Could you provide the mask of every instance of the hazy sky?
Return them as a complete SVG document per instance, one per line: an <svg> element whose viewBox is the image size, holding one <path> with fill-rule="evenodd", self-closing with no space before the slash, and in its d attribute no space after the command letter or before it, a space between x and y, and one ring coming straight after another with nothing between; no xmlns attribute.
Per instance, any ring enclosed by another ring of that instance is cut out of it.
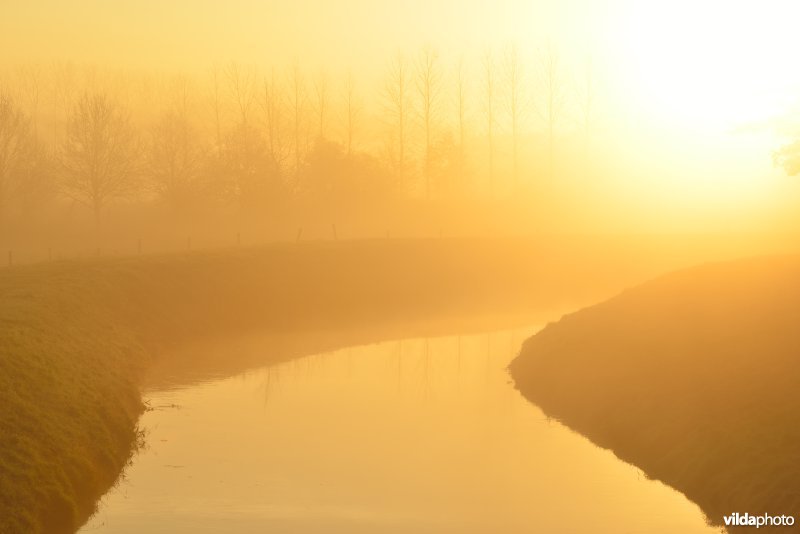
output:
<svg viewBox="0 0 800 534"><path fill-rule="evenodd" d="M62 59L163 70L199 71L217 62L233 59L266 67L296 60L309 72L323 66L336 74L352 68L365 80L383 71L388 60L401 49L410 55L432 44L451 63L463 54L475 63L487 46L499 50L513 42L531 57L548 42L557 47L574 81L590 57L602 86L605 110L625 148L624 160L635 170L631 192L638 187L678 197L692 196L731 203L772 195L785 179L771 164L771 152L781 141L771 129L776 119L796 107L800 94L800 70L796 66L800 40L794 26L800 18L800 4L792 0L737 1L715 0L634 1L558 0L418 0L396 1L372 0L170 0L109 1L105 0L3 0L0 22L0 63Z"/></svg>
<svg viewBox="0 0 800 534"><path fill-rule="evenodd" d="M591 57L628 104L641 107L670 120L685 120L697 127L720 126L763 118L786 104L789 92L800 89L800 69L792 68L800 42L793 26L800 11L793 0L767 0L760 2L710 0L659 2L627 0L415 0L397 1L375 0L137 0L3 0L3 15L0 19L0 52L6 61L47 60L54 58L171 70L199 70L213 63L232 59L267 66L296 58L307 68L380 70L399 49L412 53L428 43L445 55L480 55L486 46L503 47L514 41L521 49L532 51L548 42L556 44L566 63L579 63Z"/></svg>
<svg viewBox="0 0 800 534"><path fill-rule="evenodd" d="M0 45L13 57L37 57L66 56L91 60L167 66L204 65L215 59L231 59L268 63L272 56L294 55L313 61L328 61L338 64L382 59L397 49L430 43L443 48L477 46L499 41L546 39L551 36L583 40L613 12L618 2L574 1L570 2L506 0L487 2L448 0L431 1L421 0L393 1L369 0L262 0L183 0L159 1L47 0L5 1Z"/></svg>

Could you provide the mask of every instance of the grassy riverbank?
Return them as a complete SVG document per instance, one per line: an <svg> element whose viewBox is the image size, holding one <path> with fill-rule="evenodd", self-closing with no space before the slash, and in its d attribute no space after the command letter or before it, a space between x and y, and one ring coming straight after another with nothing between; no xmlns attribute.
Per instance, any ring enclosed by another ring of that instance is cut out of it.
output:
<svg viewBox="0 0 800 534"><path fill-rule="evenodd" d="M395 241L324 244L278 245L258 250L236 250L180 255L51 263L0 270L0 533L73 532L91 514L96 500L115 481L136 442L136 422L142 410L138 389L144 372L165 345L264 328L280 332L314 330L429 313L439 314L506 307L526 307L524 299L515 297L513 285L529 267L536 253L516 242Z"/></svg>
<svg viewBox="0 0 800 534"><path fill-rule="evenodd" d="M142 409L136 384L147 358L147 351L129 330L116 326L109 303L122 295L109 288L109 282L102 270L87 266L86 272L79 275L64 264L45 268L15 269L0 273L0 475L0 533L69 532L75 530L93 508L94 502L114 481L136 442L136 421Z"/></svg>
<svg viewBox="0 0 800 534"><path fill-rule="evenodd" d="M547 311L604 298L628 282L689 261L708 249L701 243L659 249L603 240L463 240L393 240L275 245L263 248L149 257L49 263L0 270L0 533L72 532L88 518L98 497L115 481L137 441L136 421L143 408L138 394L143 374L165 346L255 330L299 333L430 316Z"/></svg>
<svg viewBox="0 0 800 534"><path fill-rule="evenodd" d="M700 505L714 525L722 523L723 516L736 512L800 515L800 391L800 257L775 257L706 265L678 272L631 289L608 301L566 316L527 341L511 368L518 389L547 413L642 469L650 476L673 486Z"/></svg>

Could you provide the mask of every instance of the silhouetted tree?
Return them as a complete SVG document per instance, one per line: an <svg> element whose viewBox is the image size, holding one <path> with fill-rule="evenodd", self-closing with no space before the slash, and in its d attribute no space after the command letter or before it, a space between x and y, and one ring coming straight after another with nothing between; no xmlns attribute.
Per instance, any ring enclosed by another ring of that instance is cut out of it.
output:
<svg viewBox="0 0 800 534"><path fill-rule="evenodd" d="M451 132L447 132L437 138L432 147L431 158L431 167L430 172L432 177L437 185L437 189L442 195L452 194L457 185L457 179L463 178L464 168L462 162L462 156L460 148L457 144Z"/></svg>
<svg viewBox="0 0 800 534"><path fill-rule="evenodd" d="M235 202L242 208L258 205L276 193L281 187L280 173L269 155L259 130L253 125L240 123L228 132L224 138L220 157L215 168L210 171L215 178L221 197Z"/></svg>
<svg viewBox="0 0 800 534"><path fill-rule="evenodd" d="M12 98L4 93L0 93L0 224L4 223L11 199L14 198L18 201L19 207L30 206L45 189L48 172L46 157L33 132L30 119L16 106Z"/></svg>
<svg viewBox="0 0 800 534"><path fill-rule="evenodd" d="M38 136L39 105L41 96L42 75L40 65L32 64L19 66L17 72L19 89L29 115L34 137Z"/></svg>
<svg viewBox="0 0 800 534"><path fill-rule="evenodd" d="M254 68L249 66L243 66L236 62L232 62L227 65L225 71L231 96L239 115L239 120L241 124L248 125L250 121L251 110L255 101L256 89L256 73Z"/></svg>
<svg viewBox="0 0 800 534"><path fill-rule="evenodd" d="M542 114L546 125L548 144L548 166L551 176L554 170L554 159L555 139L557 128L561 120L565 101L565 97L561 71L559 54L552 44L548 45L540 54L543 93Z"/></svg>
<svg viewBox="0 0 800 534"><path fill-rule="evenodd" d="M289 148L285 133L285 123L284 110L282 105L284 96L278 78L273 70L269 77L265 77L263 84L263 98L262 105L264 114L267 148L270 160L278 173L282 174L285 162L289 155Z"/></svg>
<svg viewBox="0 0 800 534"><path fill-rule="evenodd" d="M120 109L119 105L103 94L97 93L88 93L78 100L68 121L65 141L60 156L62 171L62 189L67 196L90 207L98 224L102 210L110 200L131 195L138 191L141 168L141 157L140 146L126 114Z"/></svg>
<svg viewBox="0 0 800 534"><path fill-rule="evenodd" d="M437 53L427 46L421 53L417 64L416 79L416 85L418 96L418 112L424 134L424 170L426 199L431 197L431 176L432 152L434 141L434 133L440 113L442 74Z"/></svg>
<svg viewBox="0 0 800 534"><path fill-rule="evenodd" d="M146 157L146 165L145 170L150 183L156 194L174 210L179 210L185 207L188 201L197 190L201 159L201 153L197 144L196 134L190 123L185 109L178 108L164 112L152 129Z"/></svg>
<svg viewBox="0 0 800 534"><path fill-rule="evenodd" d="M345 141L346 153L348 157L353 153L360 114L361 112L361 102L356 90L355 80L351 71L346 77L343 97L344 103Z"/></svg>
<svg viewBox="0 0 800 534"><path fill-rule="evenodd" d="M455 98L456 124L458 135L458 144L456 153L456 157L452 165L455 169L454 173L460 180L462 187L465 183L466 173L466 148L467 110L467 76L465 70L465 64L462 56L457 63L455 75ZM455 185L452 180L447 180L451 188Z"/></svg>
<svg viewBox="0 0 800 534"><path fill-rule="evenodd" d="M42 143L34 138L30 153L18 176L13 193L14 204L21 215L29 215L37 209L41 207L55 195L55 188L52 157L45 149Z"/></svg>
<svg viewBox="0 0 800 534"><path fill-rule="evenodd" d="M584 139L584 150L585 158L589 158L591 146L591 140L594 117L595 81L593 65L591 60L588 60L585 67L583 82L579 96L580 100L581 123Z"/></svg>
<svg viewBox="0 0 800 534"><path fill-rule="evenodd" d="M72 105L77 81L77 71L73 64L66 62L55 62L52 67L52 81L55 100L53 118L53 152L57 152L59 144L58 124L61 121L65 124Z"/></svg>
<svg viewBox="0 0 800 534"><path fill-rule="evenodd" d="M323 141L316 144L308 156L303 172L303 181L306 186L305 192L314 200L318 209L329 211L325 214L333 220L342 215L371 205L380 200L388 198L392 191L392 177L383 169L378 160L369 154L354 152L348 155L340 144Z"/></svg>
<svg viewBox="0 0 800 534"><path fill-rule="evenodd" d="M506 106L511 128L512 142L513 183L518 185L519 175L519 148L520 126L525 110L524 98L522 92L524 85L524 79L523 66L520 60L516 45L512 44L505 53L504 68L506 95Z"/></svg>
<svg viewBox="0 0 800 534"><path fill-rule="evenodd" d="M328 114L329 97L328 90L328 78L325 72L321 71L318 75L314 83L315 109L317 120L317 136L318 140L324 140L326 137Z"/></svg>
<svg viewBox="0 0 800 534"><path fill-rule="evenodd" d="M483 105L486 124L486 130L488 150L489 183L490 193L493 191L494 183L494 131L496 118L495 115L495 67L491 52L487 50L484 54L482 59L483 73Z"/></svg>
<svg viewBox="0 0 800 534"><path fill-rule="evenodd" d="M17 109L9 95L0 92L0 223L5 217L10 191L19 175L20 169L24 164L29 148L29 125L27 120L19 109Z"/></svg>
<svg viewBox="0 0 800 534"><path fill-rule="evenodd" d="M407 163L407 136L409 105L409 74L405 58L399 53L391 63L386 76L383 90L385 103L390 125L390 160L402 184Z"/></svg>
<svg viewBox="0 0 800 534"><path fill-rule="evenodd" d="M211 68L210 79L211 84L210 89L211 110L213 115L215 140L215 146L218 155L222 145L222 93L220 75L220 70L219 66L215 65Z"/></svg>
<svg viewBox="0 0 800 534"><path fill-rule="evenodd" d="M293 137L294 171L296 181L300 172L303 153L303 149L306 143L302 141L303 131L303 123L306 99L305 85L298 61L294 61L289 73L289 96L293 119Z"/></svg>
<svg viewBox="0 0 800 534"><path fill-rule="evenodd" d="M455 81L456 97L457 122L459 137L459 150L463 159L464 152L466 128L467 94L466 96L466 79L463 56L457 64Z"/></svg>

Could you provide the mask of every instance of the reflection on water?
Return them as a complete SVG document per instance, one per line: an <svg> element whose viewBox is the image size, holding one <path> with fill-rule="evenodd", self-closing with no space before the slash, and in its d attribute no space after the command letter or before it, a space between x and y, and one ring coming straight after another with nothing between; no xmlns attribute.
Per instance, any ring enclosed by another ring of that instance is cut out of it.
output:
<svg viewBox="0 0 800 534"><path fill-rule="evenodd" d="M417 532L688 533L716 531L705 524L699 509L675 491L645 478L640 472L546 417L512 388L505 368L531 329L487 334L404 340L349 348L299 359L201 385L148 394L151 410L141 421L148 432L148 448L136 457L122 482L100 503L100 511L82 531L109 533L200 533L207 532L354 533Z"/></svg>

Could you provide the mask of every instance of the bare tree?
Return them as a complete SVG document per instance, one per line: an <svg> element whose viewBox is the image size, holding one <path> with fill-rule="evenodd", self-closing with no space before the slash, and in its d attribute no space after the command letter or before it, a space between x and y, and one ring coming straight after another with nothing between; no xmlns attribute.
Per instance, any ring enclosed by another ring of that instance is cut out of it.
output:
<svg viewBox="0 0 800 534"><path fill-rule="evenodd" d="M519 148L520 126L525 110L524 98L522 92L524 85L524 77L523 66L520 60L516 44L512 44L505 53L504 68L506 96L506 106L511 128L512 144L513 177L514 185L518 184L519 178Z"/></svg>
<svg viewBox="0 0 800 534"><path fill-rule="evenodd" d="M289 151L284 133L285 122L283 112L283 101L284 97L278 77L273 70L268 78L266 76L263 82L263 107L267 140L267 150L269 158L278 173L282 173Z"/></svg>
<svg viewBox="0 0 800 534"><path fill-rule="evenodd" d="M283 101L284 97L278 77L273 69L269 77L265 77L263 83L263 106L266 133L267 137L267 148L270 159L279 171L283 169L283 164L288 155L284 133Z"/></svg>
<svg viewBox="0 0 800 534"><path fill-rule="evenodd" d="M219 171L217 185L222 197L237 202L240 209L255 205L259 198L263 199L277 179L279 174L270 158L260 130L254 124L238 122L235 127L229 130L223 138L223 144L219 161Z"/></svg>
<svg viewBox="0 0 800 534"><path fill-rule="evenodd" d="M494 131L496 119L495 114L495 100L496 96L495 79L495 65L490 51L488 49L484 54L482 59L483 73L483 105L486 124L486 128L488 151L489 182L490 194L493 190L494 184Z"/></svg>
<svg viewBox="0 0 800 534"><path fill-rule="evenodd" d="M20 91L25 103L32 126L34 137L38 136L38 121L39 107L41 88L41 70L39 66L34 64L27 64L20 67L17 72Z"/></svg>
<svg viewBox="0 0 800 534"><path fill-rule="evenodd" d="M401 181L402 181L407 164L406 162L407 126L409 109L409 74L405 59L402 54L398 54L389 66L384 85L384 96L391 126L391 133L392 147L396 146L396 149L390 149L390 156L396 171Z"/></svg>
<svg viewBox="0 0 800 534"><path fill-rule="evenodd" d="M4 220L7 213L10 198L14 195L30 191L30 186L35 185L32 180L39 178L42 165L42 156L35 137L32 131L30 119L16 106L12 98L7 93L0 93L0 223Z"/></svg>
<svg viewBox="0 0 800 534"><path fill-rule="evenodd" d="M460 57L456 67L455 76L454 80L455 86L455 106L458 136L458 144L454 162L454 170L453 174L463 183L465 182L466 168L466 145L467 123L467 76L463 57Z"/></svg>
<svg viewBox="0 0 800 534"><path fill-rule="evenodd" d="M293 138L294 168L295 178L299 176L305 143L302 142L301 137L303 133L303 123L306 101L305 84L300 67L299 62L295 61L292 66L289 73L289 96L293 119Z"/></svg>
<svg viewBox="0 0 800 534"><path fill-rule="evenodd" d="M188 119L190 112L190 102L192 90L190 79L185 75L179 74L168 80L167 95L169 99L168 106L172 108L179 114Z"/></svg>
<svg viewBox="0 0 800 534"><path fill-rule="evenodd" d="M55 152L57 150L58 142L58 128L60 103L59 88L59 63L55 62L51 62L49 73L49 83L50 94L52 97L52 147Z"/></svg>
<svg viewBox="0 0 800 534"><path fill-rule="evenodd" d="M421 53L417 64L416 77L416 85L418 96L418 112L424 134L424 168L426 199L431 197L431 186L430 182L433 159L433 152L434 134L440 114L442 75L438 54L427 46Z"/></svg>
<svg viewBox="0 0 800 534"><path fill-rule="evenodd" d="M458 117L459 149L463 159L466 133L466 109L467 111L466 78L463 57L459 59L456 70L456 105Z"/></svg>
<svg viewBox="0 0 800 534"><path fill-rule="evenodd" d="M220 152L220 164L225 171L225 175L220 177L230 186L227 193L241 202L245 200L244 196L245 192L251 190L258 181L258 174L262 167L260 159L262 151L260 135L251 118L251 112L255 103L257 83L257 75L254 67L241 65L230 61L225 70L230 96L235 108L238 112L238 119L232 128L223 135L222 146Z"/></svg>
<svg viewBox="0 0 800 534"><path fill-rule="evenodd" d="M137 113L135 119L139 120L150 110L157 110L162 103L164 98L175 99L181 84L179 75L160 75L156 73L146 72L135 76L131 73L124 71L117 75L117 88L112 93L124 109L136 109Z"/></svg>
<svg viewBox="0 0 800 534"><path fill-rule="evenodd" d="M321 71L318 75L314 83L315 109L317 117L317 135L319 140L323 141L326 137L328 114L328 103L329 99L328 88L328 78L325 72Z"/></svg>
<svg viewBox="0 0 800 534"><path fill-rule="evenodd" d="M344 101L345 127L345 144L347 157L352 155L355 144L355 138L357 131L359 118L361 111L361 102L356 90L355 80L352 72L349 72L345 80L344 93L343 97Z"/></svg>
<svg viewBox="0 0 800 534"><path fill-rule="evenodd" d="M239 114L240 123L243 125L249 125L250 113L255 100L256 88L256 73L254 67L243 66L235 62L231 62L227 66L225 70L231 96Z"/></svg>
<svg viewBox="0 0 800 534"><path fill-rule="evenodd" d="M103 94L97 93L92 94L86 93L76 104L67 124L66 138L61 153L61 164L63 171L62 189L67 196L90 207L98 224L103 209L110 200L131 195L137 191L140 168L140 154L139 145L127 116L116 103Z"/></svg>
<svg viewBox="0 0 800 534"><path fill-rule="evenodd" d="M581 118L584 141L584 158L588 161L591 150L591 145L592 131L594 123L595 85L595 81L593 65L590 58L586 63L584 74L584 78L581 90L579 94L581 110Z"/></svg>
<svg viewBox="0 0 800 534"><path fill-rule="evenodd" d="M182 209L192 195L197 184L201 154L196 141L195 131L190 124L186 106L179 106L163 112L151 131L150 141L146 156L146 172L153 190L174 210Z"/></svg>
<svg viewBox="0 0 800 534"><path fill-rule="evenodd" d="M565 102L565 97L558 51L549 43L541 53L540 60L541 64L543 93L544 93L542 114L547 128L548 148L548 166L550 176L554 171L554 161L555 139L558 126L562 118L562 114Z"/></svg>
<svg viewBox="0 0 800 534"><path fill-rule="evenodd" d="M222 98L221 89L220 70L219 66L215 65L211 68L210 79L210 92L212 112L214 120L215 148L218 156L222 143Z"/></svg>
<svg viewBox="0 0 800 534"><path fill-rule="evenodd" d="M52 84L54 101L53 118L53 137L52 154L57 153L61 137L59 133L59 126L66 124L68 116L71 110L78 80L78 71L74 64L67 62L54 62L52 65Z"/></svg>

